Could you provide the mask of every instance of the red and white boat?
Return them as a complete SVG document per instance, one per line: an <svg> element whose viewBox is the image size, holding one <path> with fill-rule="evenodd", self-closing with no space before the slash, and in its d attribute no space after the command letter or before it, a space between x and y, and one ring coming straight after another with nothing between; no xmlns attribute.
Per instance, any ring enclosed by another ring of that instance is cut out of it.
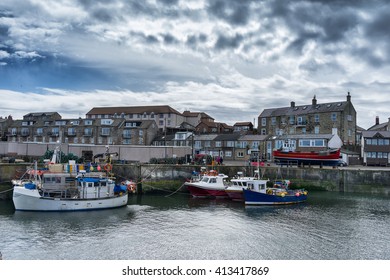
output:
<svg viewBox="0 0 390 280"><path fill-rule="evenodd" d="M339 163L340 159L340 149L329 149L321 151L311 151L307 152L295 151L289 151L281 149L273 151L273 157L275 161L281 164L295 164L299 165L301 164L320 165L335 166Z"/></svg>
<svg viewBox="0 0 390 280"><path fill-rule="evenodd" d="M259 172L257 169L255 172L255 176L253 177L246 177L242 176L242 172L238 172L234 179L229 180L231 181L231 182L229 186L227 186L226 190L225 190L230 199L234 201L244 201L243 192L243 188L247 188L247 182L250 181L257 180L259 177Z"/></svg>
<svg viewBox="0 0 390 280"><path fill-rule="evenodd" d="M183 184L186 186L188 191L190 192L193 197L208 197L225 198L229 198L225 190L228 185L226 179L227 181L228 176L223 174L218 174L215 170L211 170L202 176L201 180L191 180Z"/></svg>

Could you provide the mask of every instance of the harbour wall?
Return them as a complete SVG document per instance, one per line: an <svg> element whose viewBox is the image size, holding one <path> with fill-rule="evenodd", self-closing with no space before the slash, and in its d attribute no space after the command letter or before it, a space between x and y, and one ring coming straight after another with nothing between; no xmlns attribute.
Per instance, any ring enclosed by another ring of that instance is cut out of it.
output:
<svg viewBox="0 0 390 280"><path fill-rule="evenodd" d="M276 179L287 179L291 180L294 186L314 190L321 190L343 192L368 193L390 195L390 169L358 168L341 168L285 167L271 166L259 168L263 178ZM172 192L183 184L186 179L191 177L193 171L200 171L200 166L184 165L162 165L140 164L113 164L113 172L116 176L118 182L122 181L126 179L131 179L143 186L144 193L149 190L148 186L159 183L159 188L163 188ZM30 164L0 164L0 199L9 198L9 194L5 191L11 188L10 179L19 178ZM241 171L245 176L250 176L254 174L254 167L232 166L213 166L217 171L232 177Z"/></svg>

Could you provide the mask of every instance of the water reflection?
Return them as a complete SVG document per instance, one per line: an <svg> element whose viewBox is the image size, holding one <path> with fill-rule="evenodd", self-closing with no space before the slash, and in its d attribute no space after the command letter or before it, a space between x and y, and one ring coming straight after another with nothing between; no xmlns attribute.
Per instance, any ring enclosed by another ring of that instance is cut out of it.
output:
<svg viewBox="0 0 390 280"><path fill-rule="evenodd" d="M187 195L179 194L171 196L153 195L131 196L126 207L110 210L66 213L14 212L12 202L0 201L0 235L4 237L0 249L5 259L390 259L390 203L389 197L321 192L313 192L306 203L293 205L245 207L243 203L222 199L195 199Z"/></svg>

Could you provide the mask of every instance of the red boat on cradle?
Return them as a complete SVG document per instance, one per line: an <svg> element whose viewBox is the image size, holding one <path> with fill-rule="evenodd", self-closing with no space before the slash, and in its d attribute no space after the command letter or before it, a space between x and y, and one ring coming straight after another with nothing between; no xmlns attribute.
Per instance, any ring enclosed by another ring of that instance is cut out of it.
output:
<svg viewBox="0 0 390 280"><path fill-rule="evenodd" d="M202 176L200 180L191 180L183 184L186 186L188 191L190 192L193 197L208 197L225 198L229 198L225 190L227 185L226 180L229 177L223 174L219 174L214 170L212 170Z"/></svg>
<svg viewBox="0 0 390 280"><path fill-rule="evenodd" d="M281 149L273 151L273 155L275 162L282 164L295 164L299 165L301 164L314 165L335 166L339 163L340 159L340 149L330 149L322 151L312 151L308 152L292 151L287 151Z"/></svg>

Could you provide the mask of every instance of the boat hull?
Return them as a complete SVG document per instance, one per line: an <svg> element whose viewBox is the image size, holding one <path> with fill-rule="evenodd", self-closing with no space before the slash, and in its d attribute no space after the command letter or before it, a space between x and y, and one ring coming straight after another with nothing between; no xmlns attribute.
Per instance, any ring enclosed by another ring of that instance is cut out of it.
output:
<svg viewBox="0 0 390 280"><path fill-rule="evenodd" d="M245 201L245 205L275 205L294 204L304 202L307 200L307 195L303 194L304 193L297 195L288 195L282 196L271 194L262 193L250 190L243 190L244 197Z"/></svg>
<svg viewBox="0 0 390 280"><path fill-rule="evenodd" d="M321 152L306 152L278 151L280 150L273 151L273 156L275 161L282 163L280 164L287 163L306 164L317 165L336 166L340 159L340 149L337 150Z"/></svg>
<svg viewBox="0 0 390 280"><path fill-rule="evenodd" d="M226 192L230 199L234 201L244 201L244 198L242 188L241 190L235 189L227 189Z"/></svg>
<svg viewBox="0 0 390 280"><path fill-rule="evenodd" d="M76 211L95 210L115 208L121 207L127 205L128 199L128 193L112 197L88 199L80 199L44 197L40 196L39 192L36 188L32 190L21 187L15 187L13 194L13 202L16 210L21 211Z"/></svg>
<svg viewBox="0 0 390 280"><path fill-rule="evenodd" d="M187 183L184 185L188 188L187 189L193 197L209 197L224 198L228 198L228 196L225 190L226 189L215 189L199 186L195 184Z"/></svg>

